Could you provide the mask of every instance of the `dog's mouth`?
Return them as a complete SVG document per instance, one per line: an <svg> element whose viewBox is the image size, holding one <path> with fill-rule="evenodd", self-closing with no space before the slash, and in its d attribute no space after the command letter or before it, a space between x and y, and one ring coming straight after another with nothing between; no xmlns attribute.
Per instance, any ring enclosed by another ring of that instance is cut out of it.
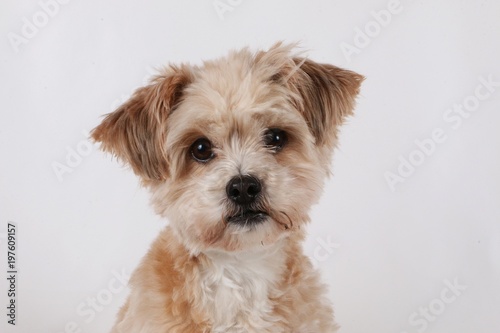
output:
<svg viewBox="0 0 500 333"><path fill-rule="evenodd" d="M270 216L266 212L247 209L242 211L235 215L230 216L226 219L228 223L233 224L244 226L250 226L258 224L263 222Z"/></svg>

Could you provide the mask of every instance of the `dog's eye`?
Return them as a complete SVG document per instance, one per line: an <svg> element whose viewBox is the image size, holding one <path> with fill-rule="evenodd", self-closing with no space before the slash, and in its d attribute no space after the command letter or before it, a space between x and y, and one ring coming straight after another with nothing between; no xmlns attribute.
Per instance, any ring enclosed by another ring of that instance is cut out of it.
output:
<svg viewBox="0 0 500 333"><path fill-rule="evenodd" d="M196 161L201 162L203 163L208 161L214 157L214 155L211 142L207 139L205 138L202 138L198 139L191 145L190 150L192 156Z"/></svg>
<svg viewBox="0 0 500 333"><path fill-rule="evenodd" d="M286 132L278 128L274 128L266 131L264 138L265 145L266 147L274 150L277 151L281 150L287 142L287 136Z"/></svg>

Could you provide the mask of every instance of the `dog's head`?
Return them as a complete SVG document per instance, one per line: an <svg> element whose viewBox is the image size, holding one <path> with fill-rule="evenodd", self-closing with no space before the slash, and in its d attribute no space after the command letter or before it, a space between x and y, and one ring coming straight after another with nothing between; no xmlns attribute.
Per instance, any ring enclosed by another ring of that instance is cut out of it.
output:
<svg viewBox="0 0 500 333"><path fill-rule="evenodd" d="M169 66L147 86L137 90L133 96L116 111L108 115L92 134L95 140L102 143L102 148L128 163L152 193L152 202L157 212L168 219L182 241L193 252L215 249L234 251L271 244L291 233L308 220L308 210L319 199L325 177L329 174L331 154L337 140L337 130L347 116L351 115L363 76L331 65L317 63L291 54L292 47L278 44L267 51L252 53L246 49L231 53L225 58L207 62L200 66Z"/></svg>

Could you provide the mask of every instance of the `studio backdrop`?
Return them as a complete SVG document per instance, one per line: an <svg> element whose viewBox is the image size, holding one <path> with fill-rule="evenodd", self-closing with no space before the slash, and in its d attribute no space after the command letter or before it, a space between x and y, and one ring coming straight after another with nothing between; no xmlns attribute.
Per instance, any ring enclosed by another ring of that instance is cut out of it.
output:
<svg viewBox="0 0 500 333"><path fill-rule="evenodd" d="M372 1L324 0L303 1L225 0L156 1L4 0L0 6L0 299L0 331L7 333L87 333L108 332L128 294L127 280L159 231L170 222L155 215L149 204L148 194L132 171L89 140L89 132L161 68L169 63L201 65L203 61L226 55L229 50L248 47L252 50L267 49L278 41L298 44L296 50L312 60L349 69L365 76L354 113L342 127L330 177L320 202L313 207L304 248L328 288L342 333L498 333L500 329L500 2L492 0L477 1L383 0Z"/></svg>

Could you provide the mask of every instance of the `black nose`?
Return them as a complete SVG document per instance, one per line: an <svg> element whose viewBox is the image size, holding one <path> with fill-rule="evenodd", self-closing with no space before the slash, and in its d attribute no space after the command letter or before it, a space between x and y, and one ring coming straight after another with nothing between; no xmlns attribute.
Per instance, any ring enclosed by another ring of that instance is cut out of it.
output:
<svg viewBox="0 0 500 333"><path fill-rule="evenodd" d="M243 176L237 176L232 178L228 183L226 187L226 192L229 199L238 204L242 205L249 204L255 201L255 200L261 191L261 185L258 179L252 176L247 175Z"/></svg>

